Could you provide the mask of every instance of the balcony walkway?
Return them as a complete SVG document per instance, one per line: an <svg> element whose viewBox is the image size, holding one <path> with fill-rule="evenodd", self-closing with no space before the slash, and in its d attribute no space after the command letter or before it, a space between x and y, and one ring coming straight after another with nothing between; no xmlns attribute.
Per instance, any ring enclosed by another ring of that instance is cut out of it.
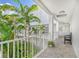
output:
<svg viewBox="0 0 79 59"><path fill-rule="evenodd" d="M65 44L63 43L63 41L64 43L63 38L60 38L55 41L56 43L55 42L56 46L56 47L51 48L47 48L43 53L38 56L38 58L76 58L75 52L74 51L72 45L68 44L63 45Z"/></svg>

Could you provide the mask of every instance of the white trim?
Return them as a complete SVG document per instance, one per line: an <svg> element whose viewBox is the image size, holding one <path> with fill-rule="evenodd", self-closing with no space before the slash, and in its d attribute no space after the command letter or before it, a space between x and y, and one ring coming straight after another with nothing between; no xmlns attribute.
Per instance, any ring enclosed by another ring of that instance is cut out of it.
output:
<svg viewBox="0 0 79 59"><path fill-rule="evenodd" d="M39 5L47 14L52 15L52 14L48 8L39 0L32 0Z"/></svg>
<svg viewBox="0 0 79 59"><path fill-rule="evenodd" d="M43 49L32 58L37 58L40 54L44 52L47 47Z"/></svg>
<svg viewBox="0 0 79 59"><path fill-rule="evenodd" d="M77 53L76 49L72 43L73 48L77 58L79 58L78 51Z"/></svg>

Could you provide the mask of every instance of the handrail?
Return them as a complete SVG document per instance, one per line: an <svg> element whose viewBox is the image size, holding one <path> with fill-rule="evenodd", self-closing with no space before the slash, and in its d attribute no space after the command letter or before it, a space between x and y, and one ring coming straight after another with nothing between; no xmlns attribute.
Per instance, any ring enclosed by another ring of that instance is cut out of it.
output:
<svg viewBox="0 0 79 59"><path fill-rule="evenodd" d="M16 50L15 50L17 46L17 48L21 49L21 56L20 57L24 56L23 55L23 51L26 58L28 58L30 53L26 53L28 48L29 48L29 47L25 45L29 45L27 44L28 40L27 42L27 37L23 37L21 38L16 38L13 40L9 40L0 42L0 44L1 50L0 50L2 53L2 58L4 54L4 48L6 45L7 49L6 47L7 51L7 58L11 57L10 56L10 51L11 53L10 49L14 50L13 51L12 55L13 53L13 58L17 57L16 56L15 54ZM31 54L32 52L32 57L40 53L40 51L44 50L46 48L47 44L47 39L49 38L45 38L48 36L45 36L44 34L42 35L31 35L29 36L30 40L29 41L31 44L30 45L30 49L32 49ZM17 51L18 56L17 54L18 58L20 54L20 51L18 49ZM11 43L13 48L10 47L10 43ZM19 46L20 46L22 47L20 48ZM35 48L36 46L36 50ZM47 34L46 33L46 35L47 35ZM22 45L20 45L20 44L21 44ZM40 48L40 49L39 50L39 48ZM38 49L38 50L37 51L37 49ZM36 52L35 53L35 51L36 51ZM26 55L27 55L27 56L26 57Z"/></svg>

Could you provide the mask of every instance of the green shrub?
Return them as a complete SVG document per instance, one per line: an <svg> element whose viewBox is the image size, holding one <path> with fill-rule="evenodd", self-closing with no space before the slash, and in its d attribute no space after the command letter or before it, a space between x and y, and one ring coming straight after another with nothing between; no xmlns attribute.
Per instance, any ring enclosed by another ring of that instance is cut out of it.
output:
<svg viewBox="0 0 79 59"><path fill-rule="evenodd" d="M55 45L53 41L48 41L48 47L51 47L49 46L54 47L55 47Z"/></svg>

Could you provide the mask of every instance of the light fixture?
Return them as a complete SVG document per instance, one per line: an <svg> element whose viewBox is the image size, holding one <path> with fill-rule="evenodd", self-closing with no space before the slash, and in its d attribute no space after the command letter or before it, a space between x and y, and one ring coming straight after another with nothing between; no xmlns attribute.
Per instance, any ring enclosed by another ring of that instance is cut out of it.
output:
<svg viewBox="0 0 79 59"><path fill-rule="evenodd" d="M62 17L67 16L67 15L63 9L62 11L58 11L60 12L55 16L58 17Z"/></svg>

